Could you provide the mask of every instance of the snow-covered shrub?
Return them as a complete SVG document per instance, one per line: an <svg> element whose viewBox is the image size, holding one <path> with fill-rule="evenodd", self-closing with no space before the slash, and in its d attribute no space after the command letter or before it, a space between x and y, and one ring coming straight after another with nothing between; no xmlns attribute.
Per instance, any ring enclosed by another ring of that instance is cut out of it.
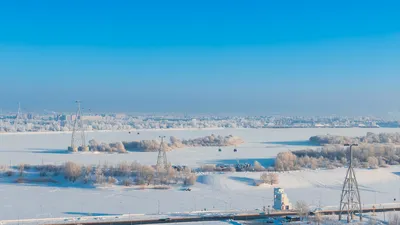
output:
<svg viewBox="0 0 400 225"><path fill-rule="evenodd" d="M183 183L184 181L184 185L193 185L197 182L196 181L197 178L195 174L191 174L185 177Z"/></svg>
<svg viewBox="0 0 400 225"><path fill-rule="evenodd" d="M75 163L68 161L70 162L65 163L64 168L64 174L65 178L69 180L70 181L75 182L81 175L81 171L82 167L79 165Z"/></svg>
<svg viewBox="0 0 400 225"><path fill-rule="evenodd" d="M265 169L258 161L254 161L254 170L260 172L260 171L264 171Z"/></svg>

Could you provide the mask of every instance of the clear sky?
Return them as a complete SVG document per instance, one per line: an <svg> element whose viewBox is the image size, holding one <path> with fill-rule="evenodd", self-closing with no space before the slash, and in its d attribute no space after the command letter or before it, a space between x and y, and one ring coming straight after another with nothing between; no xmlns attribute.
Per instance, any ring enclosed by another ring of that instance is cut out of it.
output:
<svg viewBox="0 0 400 225"><path fill-rule="evenodd" d="M81 99L86 106L96 111L173 112L222 112L258 114L274 113L319 115L324 114L382 114L400 109L400 1L297 1L232 1L205 0L199 1L133 1L70 0L66 1L43 0L31 1L0 1L0 108L15 111L19 100L25 110L40 112L44 109L57 111L74 109L74 99Z"/></svg>

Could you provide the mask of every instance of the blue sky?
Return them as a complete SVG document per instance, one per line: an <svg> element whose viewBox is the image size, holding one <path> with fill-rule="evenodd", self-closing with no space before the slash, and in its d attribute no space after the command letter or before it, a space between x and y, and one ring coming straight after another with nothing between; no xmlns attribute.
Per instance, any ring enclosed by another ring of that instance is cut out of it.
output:
<svg viewBox="0 0 400 225"><path fill-rule="evenodd" d="M75 99L81 99L85 105L95 111L176 112L220 112L262 114L274 113L319 115L324 114L381 114L400 110L400 62L400 16L398 12L400 4L395 1L187 1L22 1L4 1L0 3L0 107L9 110L16 108L19 100L26 110L39 112L44 109L59 110L71 110Z"/></svg>

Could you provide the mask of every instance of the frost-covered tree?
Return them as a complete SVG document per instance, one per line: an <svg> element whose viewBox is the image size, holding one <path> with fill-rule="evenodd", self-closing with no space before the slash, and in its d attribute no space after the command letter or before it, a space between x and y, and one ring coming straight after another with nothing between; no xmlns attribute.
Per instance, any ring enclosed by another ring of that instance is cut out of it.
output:
<svg viewBox="0 0 400 225"><path fill-rule="evenodd" d="M260 176L260 180L264 183L271 184L269 185L277 184L279 183L279 179L278 174L274 173L262 173Z"/></svg>
<svg viewBox="0 0 400 225"><path fill-rule="evenodd" d="M378 168L379 162L377 158L373 156L369 156L367 160L369 168L375 169Z"/></svg>
<svg viewBox="0 0 400 225"><path fill-rule="evenodd" d="M309 205L304 201L298 201L296 202L294 207L298 214L301 218L302 220L308 216L310 210L309 209Z"/></svg>
<svg viewBox="0 0 400 225"><path fill-rule="evenodd" d="M275 162L275 166L276 170L281 171L285 171L292 170L296 169L297 159L296 155L295 155L291 152L282 152L277 155Z"/></svg>
<svg viewBox="0 0 400 225"><path fill-rule="evenodd" d="M70 162L65 163L64 168L64 172L65 178L69 180L70 181L74 182L80 177L81 173L81 166L75 163L68 161Z"/></svg>

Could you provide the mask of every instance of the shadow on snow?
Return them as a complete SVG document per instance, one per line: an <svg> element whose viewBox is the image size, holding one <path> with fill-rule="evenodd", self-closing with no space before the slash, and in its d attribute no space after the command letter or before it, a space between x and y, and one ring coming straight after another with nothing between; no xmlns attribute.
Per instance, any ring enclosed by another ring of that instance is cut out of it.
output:
<svg viewBox="0 0 400 225"><path fill-rule="evenodd" d="M230 176L229 179L240 182L246 184L250 186L256 186L255 183L256 183L255 179L250 178L246 177L240 177L234 176Z"/></svg>
<svg viewBox="0 0 400 225"><path fill-rule="evenodd" d="M120 216L123 214L114 214L102 213L98 213L82 212L62 212L65 214L70 215L87 216Z"/></svg>
<svg viewBox="0 0 400 225"><path fill-rule="evenodd" d="M0 178L0 183L3 184L14 185L24 187L49 187L59 189L66 188L89 189L96 189L96 186L92 184L83 184L82 181L72 182L65 179L61 176L34 177L13 175L12 177L6 177Z"/></svg>
<svg viewBox="0 0 400 225"><path fill-rule="evenodd" d="M31 153L44 154L69 154L69 153L67 149L53 149L37 148L29 148L27 149L31 151Z"/></svg>
<svg viewBox="0 0 400 225"><path fill-rule="evenodd" d="M306 140L302 140L298 141L284 141L266 142L260 142L263 144L270 144L277 145L294 146L320 146L320 145L310 141Z"/></svg>

